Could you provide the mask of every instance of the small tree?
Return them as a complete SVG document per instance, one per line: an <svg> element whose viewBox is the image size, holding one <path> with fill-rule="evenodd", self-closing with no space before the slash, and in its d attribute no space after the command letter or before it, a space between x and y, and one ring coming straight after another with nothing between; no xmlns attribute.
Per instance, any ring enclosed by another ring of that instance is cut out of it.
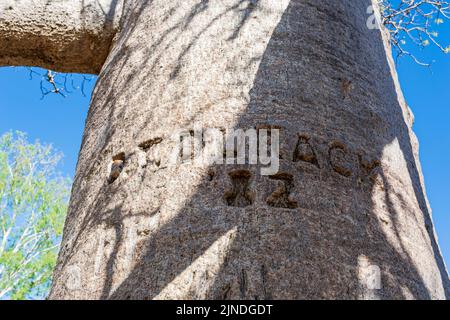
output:
<svg viewBox="0 0 450 320"><path fill-rule="evenodd" d="M28 143L25 133L18 132L15 134L7 133L0 137L0 299L24 299L28 298L39 299L45 298L50 287L51 277L55 264L67 208L71 182L57 174L56 168L63 155L56 153L50 145L43 145L37 141L33 144Z"/></svg>

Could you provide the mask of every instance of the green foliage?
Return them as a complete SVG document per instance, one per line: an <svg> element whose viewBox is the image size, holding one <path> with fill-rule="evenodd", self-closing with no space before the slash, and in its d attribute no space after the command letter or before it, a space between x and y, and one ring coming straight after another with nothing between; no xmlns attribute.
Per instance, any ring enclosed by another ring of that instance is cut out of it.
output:
<svg viewBox="0 0 450 320"><path fill-rule="evenodd" d="M56 263L57 254L61 238L70 190L71 181L58 175L56 168L63 155L55 152L50 145L42 145L38 141L33 144L28 143L25 133L7 133L0 137L0 299L43 299L47 294L50 286L53 269Z"/></svg>

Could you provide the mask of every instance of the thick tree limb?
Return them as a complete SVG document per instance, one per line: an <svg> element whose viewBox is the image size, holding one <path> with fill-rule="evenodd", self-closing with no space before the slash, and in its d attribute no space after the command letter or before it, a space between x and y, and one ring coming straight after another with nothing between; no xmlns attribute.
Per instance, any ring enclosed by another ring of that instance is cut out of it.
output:
<svg viewBox="0 0 450 320"><path fill-rule="evenodd" d="M122 10L122 0L8 0L0 2L0 66L37 66L63 72L73 72L97 74L100 70L107 56L115 34L118 28Z"/></svg>

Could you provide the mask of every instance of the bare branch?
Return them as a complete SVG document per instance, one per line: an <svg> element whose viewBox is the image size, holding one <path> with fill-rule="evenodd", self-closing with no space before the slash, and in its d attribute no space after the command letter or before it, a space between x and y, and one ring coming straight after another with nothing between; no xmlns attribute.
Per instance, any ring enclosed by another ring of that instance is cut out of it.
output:
<svg viewBox="0 0 450 320"><path fill-rule="evenodd" d="M417 63L424 66L429 66L430 63L421 62L416 56L405 48L411 43L423 48L432 44L444 53L450 53L450 46L444 46L438 39L439 34L434 29L445 21L450 19L450 2L442 0L377 0L381 12L382 22L390 34L391 42L394 49L397 53L397 58L403 56L409 56Z"/></svg>

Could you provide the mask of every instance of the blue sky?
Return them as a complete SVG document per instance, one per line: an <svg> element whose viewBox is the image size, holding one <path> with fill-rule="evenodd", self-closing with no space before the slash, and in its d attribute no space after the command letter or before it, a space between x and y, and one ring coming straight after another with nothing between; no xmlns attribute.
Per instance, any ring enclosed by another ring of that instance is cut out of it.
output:
<svg viewBox="0 0 450 320"><path fill-rule="evenodd" d="M420 153L428 196L433 210L433 216L441 247L448 266L450 265L450 189L450 54L446 55L431 47L417 54L425 61L435 60L431 69L419 66L407 58L401 58L398 68L401 84L407 101L414 113L416 120L414 128L421 145ZM66 156L60 170L65 174L73 176L81 141L83 129L94 81L86 84L85 92L89 94L85 98L79 89L64 98L58 95L48 95L41 100L40 78L36 75L30 80L28 68L0 68L0 134L10 130L19 130L28 133L31 140L39 139L43 142L51 143ZM444 31L450 34L450 27L446 26Z"/></svg>
<svg viewBox="0 0 450 320"><path fill-rule="evenodd" d="M30 71L26 68L0 68L0 134L10 130L19 130L27 133L31 141L37 139L43 142L52 144L55 148L64 153L64 157L61 170L65 174L73 177L77 161L86 116L95 79L85 85L86 98L79 90L75 90L65 98L59 95L52 94L46 95L43 99L40 87L41 79L36 73L30 81ZM81 76L75 76L75 87L81 83ZM43 74L44 70L35 69Z"/></svg>

